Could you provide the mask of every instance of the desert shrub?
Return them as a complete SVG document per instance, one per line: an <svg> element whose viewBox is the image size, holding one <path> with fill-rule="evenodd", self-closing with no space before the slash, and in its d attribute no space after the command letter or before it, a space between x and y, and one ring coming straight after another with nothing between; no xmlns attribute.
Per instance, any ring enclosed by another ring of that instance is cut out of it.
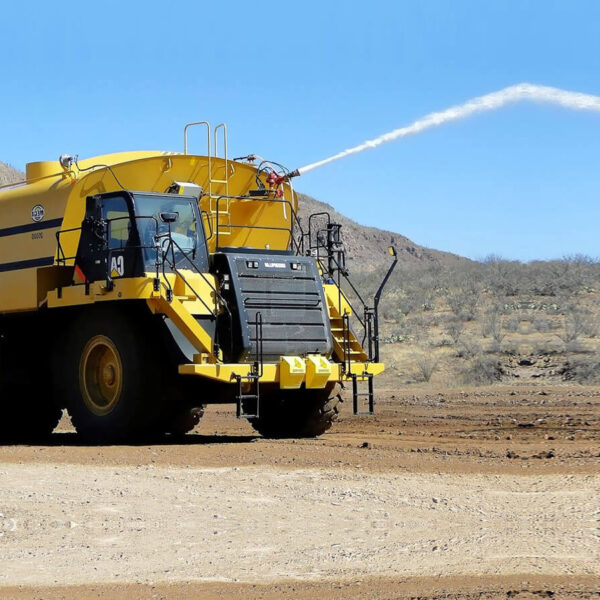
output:
<svg viewBox="0 0 600 600"><path fill-rule="evenodd" d="M576 341L582 335L595 336L597 333L597 321L590 311L582 307L575 304L571 304L564 309L563 325L563 329L556 334L563 342L568 343Z"/></svg>
<svg viewBox="0 0 600 600"><path fill-rule="evenodd" d="M479 354L470 359L461 367L460 374L462 383L469 385L483 385L493 383L500 380L503 373L501 365L497 358Z"/></svg>
<svg viewBox="0 0 600 600"><path fill-rule="evenodd" d="M564 343L564 351L572 353L577 353L581 354L593 352L593 351L579 340L572 340Z"/></svg>
<svg viewBox="0 0 600 600"><path fill-rule="evenodd" d="M447 295L446 300L451 311L456 317L463 321L470 321L474 319L476 315L476 310L478 298L478 292L471 286L454 290Z"/></svg>
<svg viewBox="0 0 600 600"><path fill-rule="evenodd" d="M481 348L479 344L472 338L468 337L464 337L460 339L458 346L458 356L463 358L470 359L481 353Z"/></svg>
<svg viewBox="0 0 600 600"><path fill-rule="evenodd" d="M418 353L414 353L412 358L420 373L423 381L428 382L430 379L440 360L431 353L426 353L420 352Z"/></svg>
<svg viewBox="0 0 600 600"><path fill-rule="evenodd" d="M564 350L564 344L558 342L558 346L553 340L548 339L544 339L530 343L531 351L532 354L541 355L546 355L558 352Z"/></svg>
<svg viewBox="0 0 600 600"><path fill-rule="evenodd" d="M501 352L502 348L502 346L500 342L494 339L492 339L489 343L485 349L485 352L489 354Z"/></svg>
<svg viewBox="0 0 600 600"><path fill-rule="evenodd" d="M445 332L452 340L456 345L464 331L465 326L463 322L458 319L454 318L448 322L445 328Z"/></svg>
<svg viewBox="0 0 600 600"><path fill-rule="evenodd" d="M560 328L560 323L557 322L549 318L541 316L536 316L533 320L532 324L535 330L539 333L546 333L554 330Z"/></svg>
<svg viewBox="0 0 600 600"><path fill-rule="evenodd" d="M511 318L506 320L503 325L505 330L511 333L515 333L519 328L520 323L520 319L517 317L513 317Z"/></svg>
<svg viewBox="0 0 600 600"><path fill-rule="evenodd" d="M600 383L600 362L597 356L593 357L578 357L568 362L564 370L563 377L565 380L588 384Z"/></svg>
<svg viewBox="0 0 600 600"><path fill-rule="evenodd" d="M399 299L398 304L399 309L403 315L413 314L420 311L425 301L425 294L421 291L412 290L410 293L408 293Z"/></svg>
<svg viewBox="0 0 600 600"><path fill-rule="evenodd" d="M517 340L505 340L502 346L502 352L507 355L518 355L520 352L521 343Z"/></svg>
<svg viewBox="0 0 600 600"><path fill-rule="evenodd" d="M499 308L495 306L486 311L482 318L481 328L483 337L492 336L496 342L501 343L505 336L502 330L501 316Z"/></svg>

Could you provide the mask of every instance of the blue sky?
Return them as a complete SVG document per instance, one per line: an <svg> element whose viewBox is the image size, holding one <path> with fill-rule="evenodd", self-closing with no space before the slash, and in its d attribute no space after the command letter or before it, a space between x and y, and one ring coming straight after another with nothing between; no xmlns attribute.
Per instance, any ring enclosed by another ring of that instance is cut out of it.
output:
<svg viewBox="0 0 600 600"><path fill-rule="evenodd" d="M231 156L254 152L294 169L408 123L428 113L524 81L600 95L600 3L584 1L441 1L254 3L154 2L105 1L101 3L6 3L0 23L0 44L3 60L0 94L0 160L22 169L27 161L53 159L65 152L86 156L131 149L181 150L183 123L192 120L227 121ZM480 259L491 252L515 259L553 258L576 253L600 256L600 175L600 115L547 106L520 104L451 124L346 159L310 172L295 181L296 188L328 203L358 222L397 231L424 245ZM190 151L204 152L200 136L191 139Z"/></svg>

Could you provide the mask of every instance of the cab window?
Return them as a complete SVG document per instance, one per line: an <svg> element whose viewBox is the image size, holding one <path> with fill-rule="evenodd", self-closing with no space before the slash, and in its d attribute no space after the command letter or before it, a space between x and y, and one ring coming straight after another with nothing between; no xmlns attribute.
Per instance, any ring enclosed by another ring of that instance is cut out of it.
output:
<svg viewBox="0 0 600 600"><path fill-rule="evenodd" d="M109 222L109 249L125 248L129 240L131 229L131 224L129 211L125 199L119 196L108 198L103 199L102 217Z"/></svg>

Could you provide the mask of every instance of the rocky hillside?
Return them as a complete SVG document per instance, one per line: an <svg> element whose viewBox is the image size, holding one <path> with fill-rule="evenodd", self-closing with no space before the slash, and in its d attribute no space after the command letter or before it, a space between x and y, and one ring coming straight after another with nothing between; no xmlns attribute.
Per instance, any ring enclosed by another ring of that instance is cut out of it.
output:
<svg viewBox="0 0 600 600"><path fill-rule="evenodd" d="M3 185L23 180L24 178L24 174L11 166L0 162L0 186Z"/></svg>
<svg viewBox="0 0 600 600"><path fill-rule="evenodd" d="M342 233L347 253L348 265L353 272L364 271L372 271L391 261L387 251L389 246L394 245L398 252L400 265L421 265L431 264L443 266L449 266L462 262L471 262L465 258L450 253L434 250L420 246L401 234L383 230L373 227L365 227L351 220L338 212L328 204L319 201L309 196L299 193L299 217L303 226L309 214L325 211L330 214L332 221L342 224Z"/></svg>

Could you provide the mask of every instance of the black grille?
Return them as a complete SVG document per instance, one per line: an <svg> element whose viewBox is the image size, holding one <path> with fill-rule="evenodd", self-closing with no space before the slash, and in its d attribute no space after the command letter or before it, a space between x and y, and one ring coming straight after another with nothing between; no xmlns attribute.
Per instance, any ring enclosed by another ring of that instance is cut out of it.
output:
<svg viewBox="0 0 600 600"><path fill-rule="evenodd" d="M278 360L281 355L305 355L309 353L318 353L329 356L332 350L332 344L327 309L320 277L313 259L308 257L299 257L287 254L241 254L235 250L215 255L215 270L220 276L223 287L230 286L222 291L229 304L233 314L233 334L228 337L234 341L228 351L229 359L235 361L253 361L256 353L256 321L258 312L262 315L263 355L265 360ZM219 336L225 351L227 344L227 337L224 330ZM223 328L227 330L227 326L223 321Z"/></svg>

